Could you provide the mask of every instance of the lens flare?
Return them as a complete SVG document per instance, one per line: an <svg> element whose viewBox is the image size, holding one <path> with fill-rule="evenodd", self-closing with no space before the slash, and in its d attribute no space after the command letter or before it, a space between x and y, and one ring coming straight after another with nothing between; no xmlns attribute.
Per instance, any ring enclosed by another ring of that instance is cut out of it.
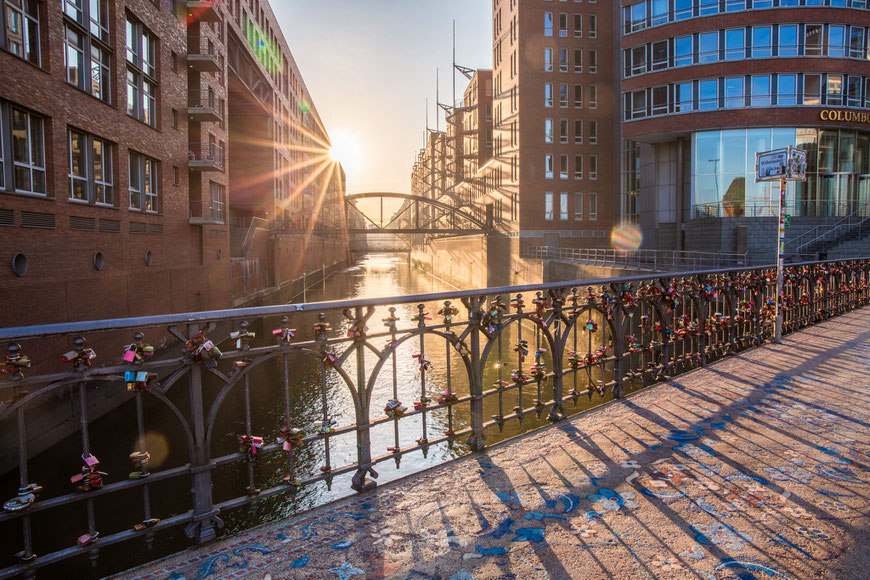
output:
<svg viewBox="0 0 870 580"><path fill-rule="evenodd" d="M630 224L622 224L613 228L611 235L611 241L612 245L615 249L634 252L640 248L643 238L641 231L636 225Z"/></svg>
<svg viewBox="0 0 870 580"><path fill-rule="evenodd" d="M149 467L160 467L168 458L170 451L169 443L165 435L151 431L144 434L144 441L140 442L138 449L131 450L136 451L142 449L147 450L150 454Z"/></svg>

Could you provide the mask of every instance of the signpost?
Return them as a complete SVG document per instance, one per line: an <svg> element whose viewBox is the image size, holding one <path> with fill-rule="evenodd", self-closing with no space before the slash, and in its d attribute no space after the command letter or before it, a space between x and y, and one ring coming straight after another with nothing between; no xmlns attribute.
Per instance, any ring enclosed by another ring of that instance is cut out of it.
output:
<svg viewBox="0 0 870 580"><path fill-rule="evenodd" d="M783 320L781 306L783 290L783 281L785 232L790 225L790 216L785 213L785 201L787 181L806 181L806 151L796 149L790 146L786 148L756 154L756 182L780 181L779 220L778 238L776 255L777 261L777 281L774 340L777 344L782 342L782 324Z"/></svg>

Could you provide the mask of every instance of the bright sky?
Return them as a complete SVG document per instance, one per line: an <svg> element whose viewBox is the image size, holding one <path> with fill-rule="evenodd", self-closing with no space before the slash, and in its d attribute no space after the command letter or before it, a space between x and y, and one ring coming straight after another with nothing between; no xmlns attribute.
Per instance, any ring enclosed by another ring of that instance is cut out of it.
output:
<svg viewBox="0 0 870 580"><path fill-rule="evenodd" d="M491 41L491 0L272 0L271 4L310 93L346 171L349 192L382 191L409 192L411 169L417 152L423 145L427 97L429 101L431 127L435 126L436 68L440 70L441 101L446 104L451 102L452 20L456 20L456 56L458 64L472 68L492 68ZM468 82L457 72L457 99ZM443 115L440 129L445 130Z"/></svg>

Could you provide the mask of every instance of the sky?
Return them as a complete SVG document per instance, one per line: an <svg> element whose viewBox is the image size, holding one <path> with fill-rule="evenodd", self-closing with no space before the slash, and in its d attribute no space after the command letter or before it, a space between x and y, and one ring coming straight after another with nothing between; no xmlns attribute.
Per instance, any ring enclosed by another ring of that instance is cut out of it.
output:
<svg viewBox="0 0 870 580"><path fill-rule="evenodd" d="M440 96L443 103L450 104L452 89L452 21L456 20L456 59L458 64L471 68L492 68L491 0L271 0L271 4L303 78L346 172L348 193L374 191L409 192L411 171L417 151L422 147L426 121L426 101L428 97L430 126L435 128L436 69L440 69ZM456 93L459 99L468 81L457 72ZM443 114L439 126L445 129Z"/></svg>

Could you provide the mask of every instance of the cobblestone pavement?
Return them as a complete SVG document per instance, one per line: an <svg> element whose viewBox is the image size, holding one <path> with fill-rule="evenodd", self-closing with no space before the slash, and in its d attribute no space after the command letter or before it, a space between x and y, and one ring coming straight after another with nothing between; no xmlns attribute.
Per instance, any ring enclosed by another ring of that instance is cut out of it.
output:
<svg viewBox="0 0 870 580"><path fill-rule="evenodd" d="M398 578L402 579L569 578L868 578L870 556L870 307L789 336L783 345L755 349L556 425L394 484L180 554L123 575L143 579L267 578L320 579Z"/></svg>

